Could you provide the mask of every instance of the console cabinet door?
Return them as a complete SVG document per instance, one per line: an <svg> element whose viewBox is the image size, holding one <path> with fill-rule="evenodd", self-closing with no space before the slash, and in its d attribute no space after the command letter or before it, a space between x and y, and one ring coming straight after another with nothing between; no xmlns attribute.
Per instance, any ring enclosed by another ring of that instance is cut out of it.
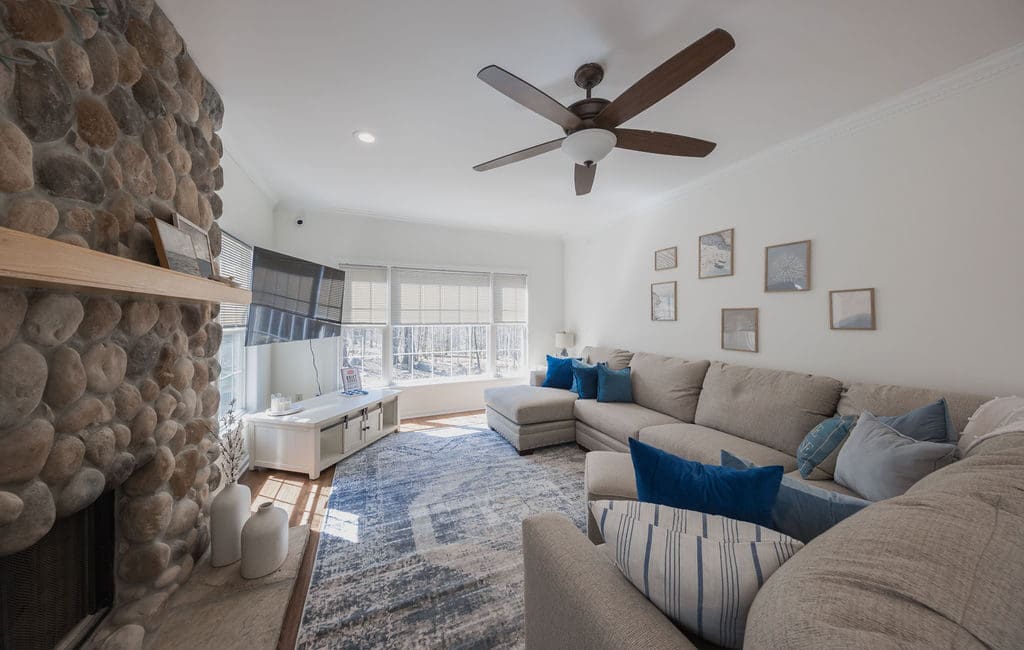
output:
<svg viewBox="0 0 1024 650"><path fill-rule="evenodd" d="M368 443L379 439L383 434L383 412L379 404L377 406L369 410L366 415L366 419L364 427L364 440Z"/></svg>
<svg viewBox="0 0 1024 650"><path fill-rule="evenodd" d="M344 453L348 454L364 446L364 437L362 429L363 425L363 418L357 414L350 415L344 426L343 442L344 446Z"/></svg>

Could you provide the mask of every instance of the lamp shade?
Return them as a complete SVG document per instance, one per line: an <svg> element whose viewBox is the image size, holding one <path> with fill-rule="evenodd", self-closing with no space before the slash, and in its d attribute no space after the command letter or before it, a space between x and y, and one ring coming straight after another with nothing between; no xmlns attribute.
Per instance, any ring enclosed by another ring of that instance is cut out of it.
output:
<svg viewBox="0 0 1024 650"><path fill-rule="evenodd" d="M555 336L555 346L559 348L566 348L574 346L574 333L564 332L557 332Z"/></svg>
<svg viewBox="0 0 1024 650"><path fill-rule="evenodd" d="M562 141L561 148L564 153L575 162L580 165L595 163L607 156L616 145L617 139L614 133L604 129L590 128L574 132L568 136Z"/></svg>

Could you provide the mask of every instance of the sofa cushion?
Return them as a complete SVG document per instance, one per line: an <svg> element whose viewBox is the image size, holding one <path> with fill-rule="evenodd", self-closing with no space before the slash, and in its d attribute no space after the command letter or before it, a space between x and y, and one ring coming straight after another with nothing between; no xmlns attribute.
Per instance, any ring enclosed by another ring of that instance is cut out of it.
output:
<svg viewBox="0 0 1024 650"><path fill-rule="evenodd" d="M490 388L484 391L485 404L513 422L520 424L528 424L573 419L573 405L577 398L576 394L567 390L520 385L513 386Z"/></svg>
<svg viewBox="0 0 1024 650"><path fill-rule="evenodd" d="M610 369L618 370L629 366L633 353L622 349L593 346L586 346L582 352L582 360L590 364L606 363Z"/></svg>
<svg viewBox="0 0 1024 650"><path fill-rule="evenodd" d="M710 362L706 361L687 361L682 359L638 352L633 355L630 363L634 401L638 404L671 416L685 422L693 422L702 385Z"/></svg>
<svg viewBox="0 0 1024 650"><path fill-rule="evenodd" d="M621 452L595 451L586 453L584 467L584 474L585 496L587 501L606 499L637 499L637 490L633 466L630 454Z"/></svg>
<svg viewBox="0 0 1024 650"><path fill-rule="evenodd" d="M788 473L796 468L796 458L766 446L720 431L699 425L683 423L674 423L647 427L640 430L638 438L641 442L657 447L675 455L706 464L719 464L722 450L747 459L760 466L781 465Z"/></svg>
<svg viewBox="0 0 1024 650"><path fill-rule="evenodd" d="M695 423L723 431L795 456L798 447L806 435L821 422L834 414L842 387L840 381L828 377L712 362L707 373L698 403L695 419Z"/></svg>
<svg viewBox="0 0 1024 650"><path fill-rule="evenodd" d="M749 614L746 642L756 648L818 647L826 640L829 647L856 648L1020 648L1024 639L1024 601L1018 594L1024 580L1024 464L1024 436L1002 436L976 446L975 453L920 480L905 495L877 503L821 535L782 567L761 589Z"/></svg>
<svg viewBox="0 0 1024 650"><path fill-rule="evenodd" d="M804 479L798 470L786 473L785 477L794 481L797 481L812 486L824 489L848 496L861 497L856 492L835 482L834 480L822 480Z"/></svg>
<svg viewBox="0 0 1024 650"><path fill-rule="evenodd" d="M669 416L633 403L617 402L602 402L587 400L578 400L573 406L573 413L578 420L624 444L631 438L636 438L638 430L652 425L675 423L679 421Z"/></svg>
<svg viewBox="0 0 1024 650"><path fill-rule="evenodd" d="M971 415L989 398L976 395L900 386L863 383L851 383L843 389L837 408L838 415L859 415L865 410L880 416L894 416L906 413L942 398L946 399L949 415L956 430L960 432L964 430Z"/></svg>

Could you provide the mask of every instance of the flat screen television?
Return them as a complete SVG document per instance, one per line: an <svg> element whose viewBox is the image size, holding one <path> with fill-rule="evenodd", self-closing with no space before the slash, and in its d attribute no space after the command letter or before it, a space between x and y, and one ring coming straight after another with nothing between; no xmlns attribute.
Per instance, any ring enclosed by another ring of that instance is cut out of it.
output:
<svg viewBox="0 0 1024 650"><path fill-rule="evenodd" d="M246 331L246 346L254 346L283 342L334 337L340 336L345 275L344 271L255 246L253 250L252 297Z"/></svg>

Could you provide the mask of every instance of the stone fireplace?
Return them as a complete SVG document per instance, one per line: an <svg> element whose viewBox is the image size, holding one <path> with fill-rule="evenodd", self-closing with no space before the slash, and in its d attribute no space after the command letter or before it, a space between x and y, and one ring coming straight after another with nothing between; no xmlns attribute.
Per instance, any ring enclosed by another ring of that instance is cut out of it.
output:
<svg viewBox="0 0 1024 650"><path fill-rule="evenodd" d="M38 551L41 582L53 568L48 535L109 499L113 520L113 565L92 564L114 588L109 613L91 640L98 648L138 648L158 625L168 597L185 581L208 545L209 495L220 486L216 425L221 327L214 321L219 305L142 296L89 294L5 285L0 277L0 561L5 568ZM208 231L214 254L219 253L222 204L217 192L222 186L220 127L225 109L216 90L201 74L171 22L151 0L0 0L0 22L5 33L0 51L0 226L151 264L158 263L148 224L150 217L169 221L176 212ZM87 609L104 609L102 593L86 597Z"/></svg>

